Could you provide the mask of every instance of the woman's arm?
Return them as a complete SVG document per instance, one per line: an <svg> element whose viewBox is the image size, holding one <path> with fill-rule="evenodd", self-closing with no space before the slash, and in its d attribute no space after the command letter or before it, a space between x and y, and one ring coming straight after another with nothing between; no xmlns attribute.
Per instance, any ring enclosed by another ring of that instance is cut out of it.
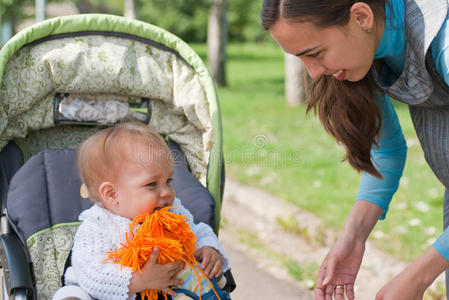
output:
<svg viewBox="0 0 449 300"><path fill-rule="evenodd" d="M407 148L397 116L388 97L377 97L376 101L382 116L382 126L377 145L373 146L371 153L375 166L384 178L379 179L365 173L362 178L356 201L346 221L343 232L331 249L321 265L315 290L315 297L319 300L329 299L333 296L338 300L343 300L345 293L349 299L354 299L354 284L364 253L366 240L379 218L384 218L393 195L396 191L405 164ZM338 285L344 285L344 288L333 289Z"/></svg>
<svg viewBox="0 0 449 300"><path fill-rule="evenodd" d="M365 243L369 235L377 222L384 211L377 205L370 202L361 200L356 202L353 206L350 213L347 218L342 234L355 241L361 242Z"/></svg>
<svg viewBox="0 0 449 300"><path fill-rule="evenodd" d="M399 274L380 290L376 296L376 300L421 300L423 297L424 291L429 287L439 274L449 267L449 261L442 256L432 247L431 247L422 255Z"/></svg>

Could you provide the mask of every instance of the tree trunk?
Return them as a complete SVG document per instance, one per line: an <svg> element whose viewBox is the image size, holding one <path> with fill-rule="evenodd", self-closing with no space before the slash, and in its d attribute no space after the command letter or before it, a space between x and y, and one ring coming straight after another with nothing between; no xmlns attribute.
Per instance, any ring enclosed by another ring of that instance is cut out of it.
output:
<svg viewBox="0 0 449 300"><path fill-rule="evenodd" d="M108 13L108 8L101 3L98 5L96 5L90 2L90 0L77 0L79 1L75 1L75 5L76 5L78 9L80 14L90 13L94 12L99 13Z"/></svg>
<svg viewBox="0 0 449 300"><path fill-rule="evenodd" d="M124 15L126 18L135 19L136 19L136 13L135 4L135 0L124 0Z"/></svg>
<svg viewBox="0 0 449 300"><path fill-rule="evenodd" d="M208 46L208 60L210 72L218 86L227 86L225 65L226 63L226 50L228 30L227 12L228 8L228 0L211 0L211 4L208 21L208 36L207 40Z"/></svg>
<svg viewBox="0 0 449 300"><path fill-rule="evenodd" d="M306 71L304 65L301 60L297 57L293 55L285 53L284 55L285 69L285 92L287 104L289 106L298 106L305 101L305 93L307 86L307 76Z"/></svg>
<svg viewBox="0 0 449 300"><path fill-rule="evenodd" d="M47 16L46 15L46 9L47 1L45 0L36 0L35 3L35 14L36 22L41 22L45 20Z"/></svg>

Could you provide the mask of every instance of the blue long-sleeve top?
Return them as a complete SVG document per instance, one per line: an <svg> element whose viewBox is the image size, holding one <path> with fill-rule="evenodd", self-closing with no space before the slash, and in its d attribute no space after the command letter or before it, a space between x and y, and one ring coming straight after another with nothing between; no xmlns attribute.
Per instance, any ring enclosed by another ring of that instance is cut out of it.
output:
<svg viewBox="0 0 449 300"><path fill-rule="evenodd" d="M380 206L384 211L381 219L385 218L391 200L398 187L405 164L407 148L399 121L388 96L384 95L374 97L382 116L382 126L380 134L377 140L377 144L372 147L371 154L374 164L384 179L379 179L365 172L363 174L356 200L365 200ZM385 13L386 19L384 32L375 54L375 59L383 59L384 65L381 76L384 84L391 85L403 71L406 55L405 15L404 0L391 0L386 3ZM431 43L431 49L436 68L449 87L449 17L444 23L438 34ZM449 261L449 229L446 229L432 246Z"/></svg>

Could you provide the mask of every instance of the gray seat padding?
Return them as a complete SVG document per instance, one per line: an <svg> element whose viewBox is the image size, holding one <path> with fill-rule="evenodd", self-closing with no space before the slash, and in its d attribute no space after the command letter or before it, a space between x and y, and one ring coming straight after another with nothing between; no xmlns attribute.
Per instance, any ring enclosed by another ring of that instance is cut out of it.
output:
<svg viewBox="0 0 449 300"><path fill-rule="evenodd" d="M80 212L92 206L92 201L80 197L80 190L81 182L75 164L75 150L69 149L67 150L46 150L37 154L29 159L17 172L11 180L7 200L7 207L9 216L25 240L35 233L61 223L77 222ZM175 159L174 166L174 178L173 182L177 197L181 199L184 206L192 212L195 223L204 222L212 226L214 222L214 201L210 194L189 171L184 155L180 149L173 141L169 145Z"/></svg>
<svg viewBox="0 0 449 300"><path fill-rule="evenodd" d="M215 229L215 201L209 192L189 171L186 159L182 151L177 144L170 140L169 143L169 147L172 153L174 160L174 174L173 185L177 196L182 202L185 207L193 214L195 223L203 222Z"/></svg>

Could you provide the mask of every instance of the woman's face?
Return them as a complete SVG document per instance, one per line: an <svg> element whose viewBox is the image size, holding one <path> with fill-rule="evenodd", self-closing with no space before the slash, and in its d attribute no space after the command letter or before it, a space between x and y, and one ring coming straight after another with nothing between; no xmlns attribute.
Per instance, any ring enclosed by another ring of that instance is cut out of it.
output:
<svg viewBox="0 0 449 300"><path fill-rule="evenodd" d="M359 81L366 75L370 68L374 58L375 50L380 40L375 31L369 32L365 29L355 20L351 18L350 22L343 26L319 27L310 22L294 22L281 19L274 24L270 30L271 34L276 41L286 52L294 55L302 59L309 73L312 78L317 78L323 75L332 75L338 80Z"/></svg>

